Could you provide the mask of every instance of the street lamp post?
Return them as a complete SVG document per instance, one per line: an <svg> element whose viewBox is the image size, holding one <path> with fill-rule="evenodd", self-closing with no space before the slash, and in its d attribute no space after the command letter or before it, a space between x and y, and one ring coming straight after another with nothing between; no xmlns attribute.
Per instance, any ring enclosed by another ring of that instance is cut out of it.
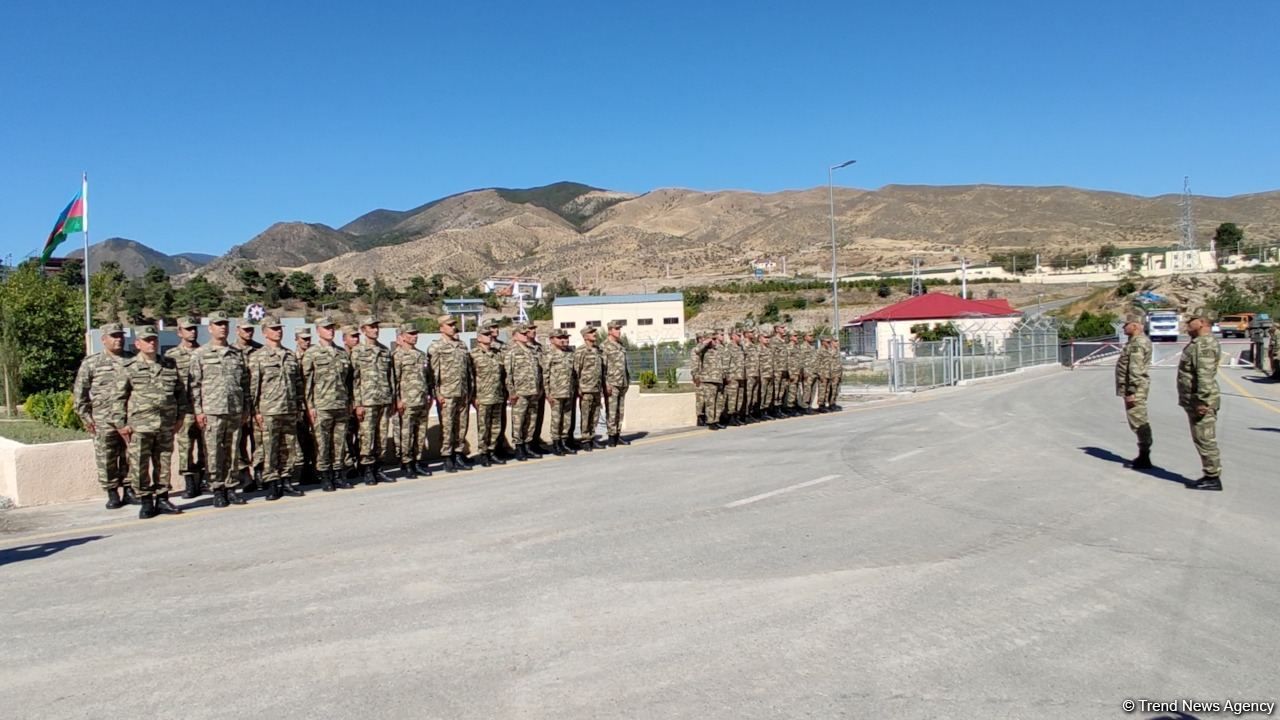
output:
<svg viewBox="0 0 1280 720"><path fill-rule="evenodd" d="M832 262L831 273L833 300L833 329L837 342L837 346L841 348L840 324L838 300L837 259L836 230L834 212L833 176L834 171L856 163L856 160L851 160L829 167L828 176Z"/></svg>

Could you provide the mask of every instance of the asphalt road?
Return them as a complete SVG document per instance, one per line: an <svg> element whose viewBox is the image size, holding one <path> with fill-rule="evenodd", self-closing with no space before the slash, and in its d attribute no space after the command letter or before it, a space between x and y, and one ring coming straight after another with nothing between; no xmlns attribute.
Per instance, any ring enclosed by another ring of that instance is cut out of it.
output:
<svg viewBox="0 0 1280 720"><path fill-rule="evenodd" d="M1180 480L1200 475L1184 417L1173 401L1173 369L1155 370L1153 408L1158 472L1136 473L1120 463L1135 452L1107 367L1044 373L922 394L907 400L728 431L649 438L626 448L337 493L140 521L90 505L0 513L9 531L0 537L0 690L6 717L21 718L934 718L1114 718L1155 716L1122 712L1125 698L1275 701L1280 634L1280 496L1273 451L1280 429L1280 387L1225 369L1221 438L1225 461L1223 494L1186 490Z"/></svg>

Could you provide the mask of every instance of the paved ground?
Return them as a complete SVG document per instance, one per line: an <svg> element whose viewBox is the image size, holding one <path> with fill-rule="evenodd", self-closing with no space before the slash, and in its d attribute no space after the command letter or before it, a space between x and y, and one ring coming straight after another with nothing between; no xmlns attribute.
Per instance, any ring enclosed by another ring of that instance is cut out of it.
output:
<svg viewBox="0 0 1280 720"><path fill-rule="evenodd" d="M0 692L8 718L264 717L269 718L1070 718L1153 717L1122 713L1124 698L1275 701L1280 638L1280 494L1273 453L1280 429L1280 386L1254 382L1244 370L1223 371L1224 494L1184 490L1180 479L1200 475L1183 416L1173 403L1173 369L1157 370L1153 411L1160 471L1141 475L1121 465L1134 449L1106 367L1006 379L828 416L795 419L731 431L653 438L623 449L344 492L140 522L87 505L51 511L10 511L0 548Z"/></svg>

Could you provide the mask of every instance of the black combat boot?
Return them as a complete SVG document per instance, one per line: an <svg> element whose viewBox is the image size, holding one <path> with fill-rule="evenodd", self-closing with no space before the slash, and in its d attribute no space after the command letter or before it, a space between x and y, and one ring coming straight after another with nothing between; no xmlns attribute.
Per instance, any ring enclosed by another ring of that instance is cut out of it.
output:
<svg viewBox="0 0 1280 720"><path fill-rule="evenodd" d="M130 485L123 485L123 490L121 500L124 505L132 504L138 504L139 500L137 496Z"/></svg>
<svg viewBox="0 0 1280 720"><path fill-rule="evenodd" d="M382 469L381 463L375 463L373 466L373 471L379 482L384 483L392 484L396 482L396 479L386 474Z"/></svg>
<svg viewBox="0 0 1280 720"><path fill-rule="evenodd" d="M578 448L586 452L592 452L595 448L594 441L593 443L594 438L588 438L583 440L579 440L577 444Z"/></svg>
<svg viewBox="0 0 1280 720"><path fill-rule="evenodd" d="M707 424L704 415L698 415L697 417L696 426L704 426Z"/></svg>
<svg viewBox="0 0 1280 720"><path fill-rule="evenodd" d="M559 442L561 442L561 449L567 454L577 454L577 448L576 450L572 440L563 439Z"/></svg>
<svg viewBox="0 0 1280 720"><path fill-rule="evenodd" d="M233 505L245 505L247 502L237 487L233 486L227 486L224 490L224 492L227 502Z"/></svg>
<svg viewBox="0 0 1280 720"><path fill-rule="evenodd" d="M411 479L416 479L417 477L416 469L411 463L401 463L400 468L403 477Z"/></svg>
<svg viewBox="0 0 1280 720"><path fill-rule="evenodd" d="M228 506L227 493L225 489L220 488L211 490L213 497L213 507L218 508L224 508Z"/></svg>
<svg viewBox="0 0 1280 720"><path fill-rule="evenodd" d="M551 454L558 456L563 456L566 454L562 447L561 441L553 441L552 446L550 450Z"/></svg>
<svg viewBox="0 0 1280 720"><path fill-rule="evenodd" d="M615 441L617 445L627 446L631 444L630 441L624 438L619 434L613 436Z"/></svg>
<svg viewBox="0 0 1280 720"><path fill-rule="evenodd" d="M183 510L176 506L170 501L168 493L158 495L154 497L154 507L157 514L182 514Z"/></svg>
<svg viewBox="0 0 1280 720"><path fill-rule="evenodd" d="M253 492L263 487L261 470L255 467L250 470L245 470L245 480L243 484L243 488L244 492Z"/></svg>
<svg viewBox="0 0 1280 720"><path fill-rule="evenodd" d="M119 488L109 488L106 490L107 500L105 505L106 509L117 509L124 506Z"/></svg>
<svg viewBox="0 0 1280 720"><path fill-rule="evenodd" d="M524 447L525 447L525 452L529 459L541 459L544 455L532 446L534 445L526 443Z"/></svg>
<svg viewBox="0 0 1280 720"><path fill-rule="evenodd" d="M431 477L432 473L427 462L425 461L419 460L412 463L412 467L414 468L417 475L424 477Z"/></svg>
<svg viewBox="0 0 1280 720"><path fill-rule="evenodd" d="M377 484L378 479L373 470L373 464L366 464L362 472L362 477L365 485L372 486Z"/></svg>
<svg viewBox="0 0 1280 720"><path fill-rule="evenodd" d="M597 449L604 449L608 446L601 440L593 436L590 441L589 447L593 447Z"/></svg>
<svg viewBox="0 0 1280 720"><path fill-rule="evenodd" d="M305 496L305 492L300 489L297 485L292 482L290 478L281 478L277 483L278 492L291 497L301 497Z"/></svg>
<svg viewBox="0 0 1280 720"><path fill-rule="evenodd" d="M461 470L469 470L473 468L469 461L466 454L461 452L454 452L453 456L456 467Z"/></svg>
<svg viewBox="0 0 1280 720"><path fill-rule="evenodd" d="M453 455L445 455L443 459L443 468L446 473L456 473L458 469Z"/></svg>
<svg viewBox="0 0 1280 720"><path fill-rule="evenodd" d="M524 462L530 459L526 451L524 443L517 443L515 446L515 459L520 462Z"/></svg>
<svg viewBox="0 0 1280 720"><path fill-rule="evenodd" d="M354 488L348 478L347 470L342 469L332 471L333 478L335 487L339 489L351 489Z"/></svg>
<svg viewBox="0 0 1280 720"><path fill-rule="evenodd" d="M500 465L505 465L507 461L501 458L493 452L488 452L486 456L488 460L487 467L489 464Z"/></svg>
<svg viewBox="0 0 1280 720"><path fill-rule="evenodd" d="M490 467L492 463L490 459L491 454L487 452L483 453L478 453L477 458L478 464L483 467Z"/></svg>
<svg viewBox="0 0 1280 720"><path fill-rule="evenodd" d="M320 473L321 481L321 488L322 492L332 492L336 491L334 480L335 473L332 471L324 471Z"/></svg>
<svg viewBox="0 0 1280 720"><path fill-rule="evenodd" d="M1149 448L1140 448L1138 456L1131 461L1131 467L1135 470L1144 470L1154 468L1150 458L1150 452Z"/></svg>
<svg viewBox="0 0 1280 720"><path fill-rule="evenodd" d="M148 495L140 498L140 507L138 515L139 519L148 519L152 518L157 514L152 497Z"/></svg>
<svg viewBox="0 0 1280 720"><path fill-rule="evenodd" d="M610 447L617 447L618 445L617 436L613 435L608 435L607 446Z"/></svg>
<svg viewBox="0 0 1280 720"><path fill-rule="evenodd" d="M268 501L274 501L280 499L282 495L281 488L282 481L268 481L262 484L266 492L264 498Z"/></svg>
<svg viewBox="0 0 1280 720"><path fill-rule="evenodd" d="M199 496L199 482L195 473L188 473L183 475L184 485L183 497L187 499L193 499Z"/></svg>
<svg viewBox="0 0 1280 720"><path fill-rule="evenodd" d="M1220 476L1206 474L1199 479L1188 484L1188 488L1197 490L1216 491L1223 491Z"/></svg>

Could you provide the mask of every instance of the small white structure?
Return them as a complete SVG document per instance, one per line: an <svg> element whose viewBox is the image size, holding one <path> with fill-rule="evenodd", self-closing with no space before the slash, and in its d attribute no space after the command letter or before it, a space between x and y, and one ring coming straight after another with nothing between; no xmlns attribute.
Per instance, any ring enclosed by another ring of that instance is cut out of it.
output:
<svg viewBox="0 0 1280 720"><path fill-rule="evenodd" d="M684 306L682 293L628 295L557 297L552 305L553 327L567 329L570 334L570 343L575 346L581 343L581 329L585 327L604 328L611 320L623 321L623 334L634 345L656 344L670 341L683 342L685 338Z"/></svg>
<svg viewBox="0 0 1280 720"><path fill-rule="evenodd" d="M896 339L910 339L914 337L910 327L922 324L930 326L952 323L962 332L1002 335L1008 334L1022 319L1022 313L1011 307L1006 299L971 300L940 293L925 293L856 318L844 326L850 349L854 354L880 358L889 357L889 344Z"/></svg>

